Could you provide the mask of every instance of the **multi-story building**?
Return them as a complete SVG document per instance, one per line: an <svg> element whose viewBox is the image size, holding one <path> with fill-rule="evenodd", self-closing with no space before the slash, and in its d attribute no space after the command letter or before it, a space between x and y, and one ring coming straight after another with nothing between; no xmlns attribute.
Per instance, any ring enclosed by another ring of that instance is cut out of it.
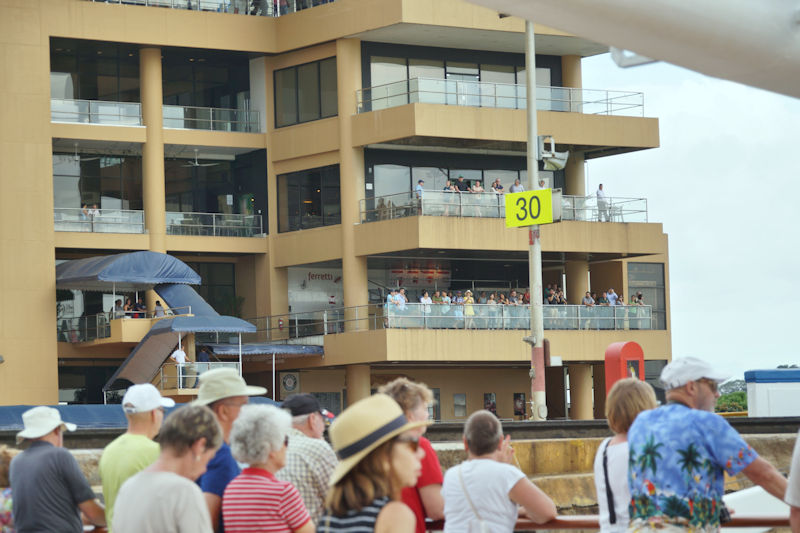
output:
<svg viewBox="0 0 800 533"><path fill-rule="evenodd" d="M191 265L204 279L198 292L221 313L253 318L262 330L249 340L280 340L307 332L325 334L294 341L323 345L324 356L245 357L243 371L248 379L284 394L290 389L316 393L335 410L399 374L426 382L437 394L436 418L452 421L490 403L506 418L530 396L530 349L522 340L528 310L507 306L409 308L389 317L382 304L390 287L404 285L413 304L424 291L508 292L527 288L527 230L505 227L499 195L442 193L446 180L482 181L485 190L498 178L507 191L516 178L526 181L524 22L460 0L126 0L32 0L0 3L0 118L0 405L100 399L100 389L148 329L150 320L108 325L109 337L89 341L70 326L78 316L83 324L115 305L112 294L56 290L55 267L58 261L139 250L168 253ZM627 297L641 290L649 307L619 311L569 306L545 309L545 326L555 364L547 372L550 416L568 416L586 418L603 409L603 355L610 342L632 340L643 346L650 376L670 357L668 250L661 224L648 221L646 199L611 199L607 210L585 188L584 161L659 146L658 119L644 117L643 95L581 88L581 58L606 51L605 46L547 28L536 26L538 132L554 136L558 149L571 151L566 169L541 173L548 187L561 189L564 221L541 228L545 282L565 286L569 303L579 304L584 293L613 287ZM426 191L421 202L411 192L421 178Z"/></svg>

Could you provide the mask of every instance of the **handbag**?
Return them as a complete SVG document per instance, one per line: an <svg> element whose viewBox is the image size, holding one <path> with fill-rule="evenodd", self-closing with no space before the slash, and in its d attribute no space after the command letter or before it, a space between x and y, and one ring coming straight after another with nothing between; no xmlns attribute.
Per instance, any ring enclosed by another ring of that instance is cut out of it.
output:
<svg viewBox="0 0 800 533"><path fill-rule="evenodd" d="M478 512L467 492L466 487L463 480L462 470L463 464L458 469L458 474L462 489L471 508L478 520L479 528L479 533L491 533L490 529L486 523L482 518Z"/></svg>

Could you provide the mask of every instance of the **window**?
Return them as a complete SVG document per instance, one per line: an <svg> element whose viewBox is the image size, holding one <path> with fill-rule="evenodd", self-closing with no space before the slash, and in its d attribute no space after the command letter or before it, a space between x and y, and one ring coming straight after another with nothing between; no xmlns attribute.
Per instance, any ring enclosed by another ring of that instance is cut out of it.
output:
<svg viewBox="0 0 800 533"><path fill-rule="evenodd" d="M339 165L306 170L278 176L278 206L279 232L285 232L337 224L341 223L341 212L339 182Z"/></svg>
<svg viewBox="0 0 800 533"><path fill-rule="evenodd" d="M274 76L275 104L275 127L280 127L311 121L338 115L336 60L335 57L275 71Z"/></svg>
<svg viewBox="0 0 800 533"><path fill-rule="evenodd" d="M639 292L643 294L644 304L652 306L652 329L666 330L666 308L664 272L664 265L660 263L646 263L628 262L628 300Z"/></svg>
<svg viewBox="0 0 800 533"><path fill-rule="evenodd" d="M458 393L453 395L454 416L458 418L465 417L467 416L466 393Z"/></svg>
<svg viewBox="0 0 800 533"><path fill-rule="evenodd" d="M428 414L430 419L437 420L441 420L440 401L440 388L432 388L431 390L433 397L433 402L428 407Z"/></svg>
<svg viewBox="0 0 800 533"><path fill-rule="evenodd" d="M195 289L201 297L209 303L214 310L223 315L240 316L241 301L237 301L235 287L235 263L203 263L187 262L186 264L200 275L202 281L200 286L195 286Z"/></svg>
<svg viewBox="0 0 800 533"><path fill-rule="evenodd" d="M139 210L143 209L141 166L141 158L137 156L95 155L80 156L77 161L74 154L57 154L53 155L53 176L54 208L80 208L83 204L92 205L96 204L100 209L123 209Z"/></svg>

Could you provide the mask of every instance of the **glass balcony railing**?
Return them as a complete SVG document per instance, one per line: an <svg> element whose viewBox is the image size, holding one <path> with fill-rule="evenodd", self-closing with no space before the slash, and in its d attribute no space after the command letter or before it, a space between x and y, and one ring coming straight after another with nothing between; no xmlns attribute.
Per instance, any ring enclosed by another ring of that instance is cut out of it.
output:
<svg viewBox="0 0 800 533"><path fill-rule="evenodd" d="M216 213L166 212L166 224L167 234L174 235L203 236L241 237L260 237L263 233L262 219L261 215L221 214Z"/></svg>
<svg viewBox="0 0 800 533"><path fill-rule="evenodd" d="M141 107L139 103L85 100L61 99L51 98L51 121L56 122L102 124L137 126L142 126Z"/></svg>
<svg viewBox="0 0 800 533"><path fill-rule="evenodd" d="M366 112L413 103L417 103L513 109L523 109L527 107L526 85L426 78L410 79L363 89L357 91L357 113ZM537 91L537 110L624 116L644 116L644 98L642 92L615 91L562 87L538 86Z"/></svg>
<svg viewBox="0 0 800 533"><path fill-rule="evenodd" d="M423 215L428 216L474 217L487 218L505 218L505 195L493 193L465 193L425 190L422 199L416 199L414 193L403 193L361 200L361 223ZM648 222L647 200L643 198L608 198L599 204L595 196L561 196L561 201L562 220L626 222Z"/></svg>
<svg viewBox="0 0 800 533"><path fill-rule="evenodd" d="M234 132L261 132L261 126L258 111L204 107L181 106L163 105L163 128L192 129Z"/></svg>
<svg viewBox="0 0 800 533"><path fill-rule="evenodd" d="M139 210L104 209L62 208L54 208L54 225L56 231L106 233L144 233L144 212Z"/></svg>
<svg viewBox="0 0 800 533"><path fill-rule="evenodd" d="M88 0L93 2L132 5L151 6L196 11L214 12L256 16L278 17L332 2L335 0Z"/></svg>
<svg viewBox="0 0 800 533"><path fill-rule="evenodd" d="M57 331L57 340L60 342L68 342L72 343L87 342L98 339L105 338L109 338L111 334L110 320L112 319L111 313L101 313L96 315L67 318L62 318L58 320Z"/></svg>
<svg viewBox="0 0 800 533"><path fill-rule="evenodd" d="M470 305L405 303L402 307L371 304L364 306L328 309L312 312L296 313L246 319L258 328L256 332L242 334L242 342L271 343L287 342L292 339L303 338L353 331L387 329L530 330L530 305L474 304ZM602 306L588 307L581 305L543 305L543 322L545 330L650 330L656 328L651 306ZM212 334L198 334L198 342L235 344L239 340L235 336Z"/></svg>

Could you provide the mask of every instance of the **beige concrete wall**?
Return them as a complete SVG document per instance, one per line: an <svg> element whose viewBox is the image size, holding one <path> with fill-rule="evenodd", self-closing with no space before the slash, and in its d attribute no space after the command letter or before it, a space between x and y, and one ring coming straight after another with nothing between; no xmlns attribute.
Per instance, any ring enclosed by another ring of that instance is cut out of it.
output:
<svg viewBox="0 0 800 533"><path fill-rule="evenodd" d="M342 229L340 225L334 225L300 231L283 233L271 236L273 243L272 261L274 267L283 267L338 259L342 258Z"/></svg>
<svg viewBox="0 0 800 533"><path fill-rule="evenodd" d="M34 403L55 404L57 400L56 318L52 170L52 147L50 133L49 41L46 26L42 25L41 2L2 2L0 6L0 132L0 353L6 361L0 365L0 405Z"/></svg>
<svg viewBox="0 0 800 533"><path fill-rule="evenodd" d="M360 146L388 142L411 137L440 137L456 139L474 139L525 143L527 138L525 110L518 110L438 105L434 104L408 104L401 106L359 114L352 117L354 133L353 143ZM659 147L658 119L652 118L594 115L590 114L538 111L537 116L539 130L554 136L559 144L628 147L634 149Z"/></svg>

